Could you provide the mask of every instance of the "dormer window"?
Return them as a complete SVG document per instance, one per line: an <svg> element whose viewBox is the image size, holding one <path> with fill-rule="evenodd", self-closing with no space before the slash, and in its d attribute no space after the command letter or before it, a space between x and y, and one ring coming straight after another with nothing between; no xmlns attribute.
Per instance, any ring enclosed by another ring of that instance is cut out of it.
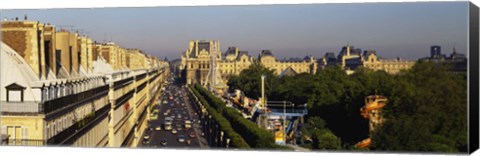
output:
<svg viewBox="0 0 480 156"><path fill-rule="evenodd" d="M13 83L5 87L7 91L6 94L7 94L6 99L7 97L7 102L23 102L24 100L24 93L25 87L19 85L15 83Z"/></svg>

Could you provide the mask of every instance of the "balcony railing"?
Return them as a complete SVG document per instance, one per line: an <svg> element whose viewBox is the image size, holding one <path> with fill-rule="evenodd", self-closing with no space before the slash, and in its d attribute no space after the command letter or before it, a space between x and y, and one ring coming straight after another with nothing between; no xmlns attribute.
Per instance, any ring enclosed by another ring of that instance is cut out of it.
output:
<svg viewBox="0 0 480 156"><path fill-rule="evenodd" d="M4 141L3 139L0 145L5 146L3 145L14 146L43 146L45 145L45 141L43 140L24 139L23 139L5 139Z"/></svg>
<svg viewBox="0 0 480 156"><path fill-rule="evenodd" d="M3 113L36 113L43 112L43 105L38 101L31 101L15 102L11 102L1 101L0 107L0 111Z"/></svg>
<svg viewBox="0 0 480 156"><path fill-rule="evenodd" d="M107 105L100 109L100 110L96 111L94 115L87 117L75 123L68 128L64 130L58 134L48 139L47 143L53 145L60 145L58 144L70 145L82 136L108 116L108 113L110 109L110 105Z"/></svg>
<svg viewBox="0 0 480 156"><path fill-rule="evenodd" d="M91 100L92 100L100 97L97 96L103 96L107 94L108 92L108 84L104 86L100 87L86 91L76 94L74 94L66 96L52 100L44 102L44 110L43 110L45 114L55 111L68 106L83 103L84 101Z"/></svg>

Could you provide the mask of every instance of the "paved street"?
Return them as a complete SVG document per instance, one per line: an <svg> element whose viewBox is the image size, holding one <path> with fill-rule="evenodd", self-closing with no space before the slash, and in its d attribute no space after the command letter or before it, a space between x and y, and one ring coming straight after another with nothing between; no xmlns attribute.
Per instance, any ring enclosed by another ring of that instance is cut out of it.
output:
<svg viewBox="0 0 480 156"><path fill-rule="evenodd" d="M160 97L161 101L157 101L156 105L150 115L151 121L149 121L149 127L143 131L142 140L138 146L139 147L177 148L207 148L206 144L200 142L206 142L199 140L204 140L201 136L201 130L198 118L193 109L187 94L187 90L177 83L171 83L165 87L165 89ZM167 125L165 125L165 120L171 120L171 130L166 130ZM186 129L185 121L191 121L191 128ZM184 141L180 142L179 137L184 136ZM177 131L175 135L172 131ZM154 119L156 115L158 119ZM193 132L194 136L191 136ZM190 144L186 143L190 141Z"/></svg>

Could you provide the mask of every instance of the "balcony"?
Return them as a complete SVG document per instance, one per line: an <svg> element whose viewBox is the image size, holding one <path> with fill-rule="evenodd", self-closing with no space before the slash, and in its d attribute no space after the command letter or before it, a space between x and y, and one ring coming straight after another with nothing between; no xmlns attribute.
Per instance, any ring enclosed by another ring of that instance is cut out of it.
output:
<svg viewBox="0 0 480 156"><path fill-rule="evenodd" d="M86 91L76 94L74 94L66 96L56 99L44 102L44 109L43 111L45 114L53 112L58 110L64 108L71 106L74 106L85 103L87 101L89 101L100 98L108 94L108 85L107 85L100 87Z"/></svg>
<svg viewBox="0 0 480 156"><path fill-rule="evenodd" d="M64 130L56 135L52 137L47 140L47 144L52 145L70 145L72 144L82 136L97 125L103 120L108 117L108 113L110 109L110 105L107 105L97 111L92 115L85 118L75 123L68 128Z"/></svg>
<svg viewBox="0 0 480 156"><path fill-rule="evenodd" d="M66 108L70 108L72 109L85 103L86 102L94 100L99 99L108 94L108 85L104 85L106 86L99 87L85 91L80 93L69 95L55 99L43 102L35 101L11 102L1 101L0 108L0 112L3 114L44 114L48 114L46 117L48 118L56 116L69 111L57 111Z"/></svg>
<svg viewBox="0 0 480 156"><path fill-rule="evenodd" d="M43 146L45 145L45 141L44 140L40 140L24 139L11 139L5 138L7 139L3 139L0 145L17 146Z"/></svg>
<svg viewBox="0 0 480 156"><path fill-rule="evenodd" d="M2 114L5 113L39 113L43 112L43 104L42 104L38 101L31 101L15 102L11 102L1 101L0 108L0 110Z"/></svg>

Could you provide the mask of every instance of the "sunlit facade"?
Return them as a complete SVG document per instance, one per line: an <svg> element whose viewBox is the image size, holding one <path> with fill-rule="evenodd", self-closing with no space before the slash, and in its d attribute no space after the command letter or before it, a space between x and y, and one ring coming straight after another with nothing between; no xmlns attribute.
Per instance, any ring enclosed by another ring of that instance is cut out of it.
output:
<svg viewBox="0 0 480 156"><path fill-rule="evenodd" d="M2 21L1 64L1 92L1 124L0 134L6 138L1 144L16 145L63 145L87 147L110 147L135 146L140 139L140 130L145 128L150 106L155 102L162 83L169 74L169 67L167 62L160 61L156 58L145 54L139 51L129 50L113 43L98 44L89 37L64 30L56 30L54 25L26 20Z"/></svg>

